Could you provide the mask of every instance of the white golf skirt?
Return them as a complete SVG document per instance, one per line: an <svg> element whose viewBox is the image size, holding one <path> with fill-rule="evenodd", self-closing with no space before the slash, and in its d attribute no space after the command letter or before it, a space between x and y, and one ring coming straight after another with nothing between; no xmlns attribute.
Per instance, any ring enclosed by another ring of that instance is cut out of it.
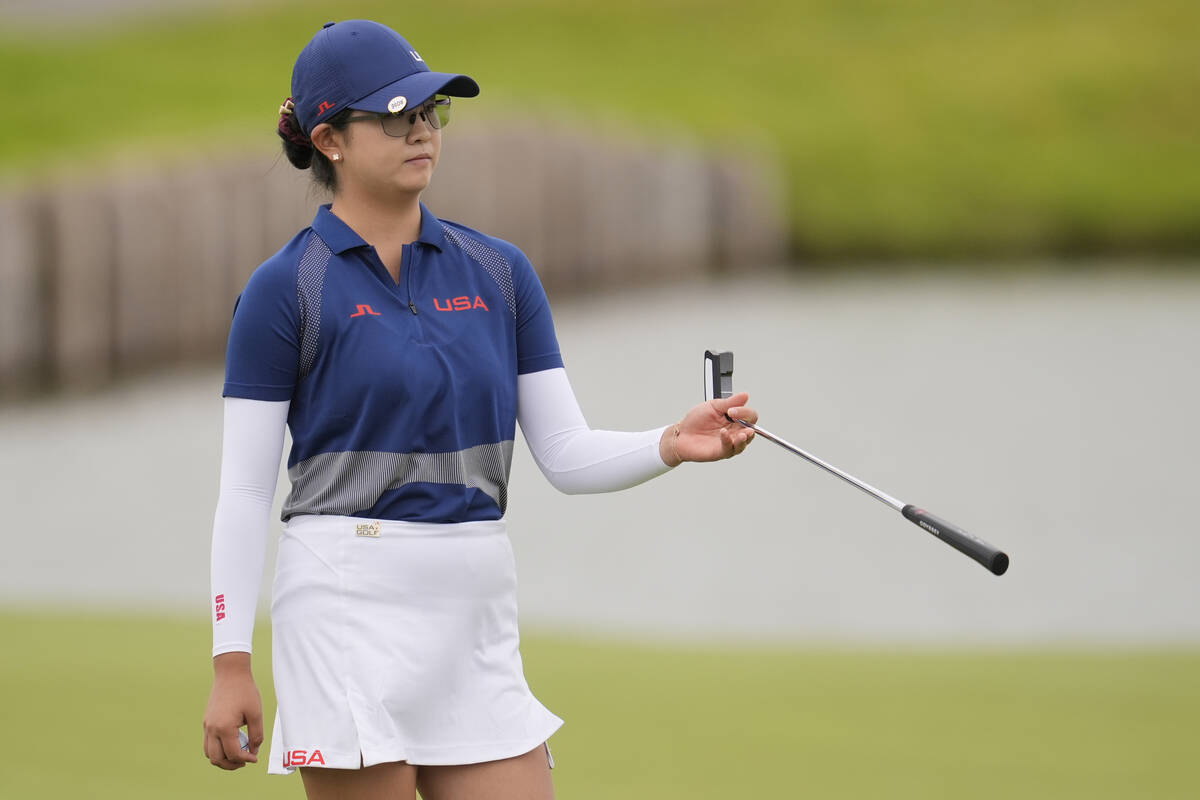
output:
<svg viewBox="0 0 1200 800"><path fill-rule="evenodd" d="M280 538L272 604L274 686L278 698L267 771L284 775L301 766L355 768L399 760L418 765L469 764L518 756L539 746L563 724L533 696L524 677L517 628L515 564L504 521L437 524L378 521L331 515L293 516Z"/></svg>

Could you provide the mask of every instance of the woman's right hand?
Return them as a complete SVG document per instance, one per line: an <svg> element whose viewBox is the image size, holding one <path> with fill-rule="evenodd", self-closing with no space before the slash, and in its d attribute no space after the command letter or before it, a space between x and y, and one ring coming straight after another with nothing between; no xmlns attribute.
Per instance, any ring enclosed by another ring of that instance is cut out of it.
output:
<svg viewBox="0 0 1200 800"><path fill-rule="evenodd" d="M245 766L247 762L257 763L257 754L264 739L261 698L250 669L250 654L243 652L229 652L214 657L214 681L203 723L204 733L203 747L205 755L213 765L229 770L235 770ZM238 730L244 724L248 726L249 750L242 749L238 739Z"/></svg>

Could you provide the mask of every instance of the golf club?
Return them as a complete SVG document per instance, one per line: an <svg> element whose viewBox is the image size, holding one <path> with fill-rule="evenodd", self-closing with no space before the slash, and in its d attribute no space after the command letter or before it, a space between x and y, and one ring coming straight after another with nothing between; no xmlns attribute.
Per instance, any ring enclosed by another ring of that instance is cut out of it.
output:
<svg viewBox="0 0 1200 800"><path fill-rule="evenodd" d="M965 555L975 560L997 576L1004 574L1009 567L1009 557L1003 552L984 541L912 504L905 504L760 427L742 420L730 420L736 421L772 442L838 477L899 512L907 519ZM715 398L727 398L732 396L733 352L705 350L705 362L704 377L706 401Z"/></svg>

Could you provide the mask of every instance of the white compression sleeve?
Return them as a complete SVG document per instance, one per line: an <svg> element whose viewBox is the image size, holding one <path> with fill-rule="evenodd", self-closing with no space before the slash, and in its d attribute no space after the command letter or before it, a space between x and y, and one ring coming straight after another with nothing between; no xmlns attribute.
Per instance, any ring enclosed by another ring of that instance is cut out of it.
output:
<svg viewBox="0 0 1200 800"><path fill-rule="evenodd" d="M563 367L518 375L518 421L535 460L541 470L554 487L567 494L606 492L629 488L670 470L659 454L659 442L666 426L643 432L621 432L589 429Z"/></svg>
<svg viewBox="0 0 1200 800"><path fill-rule="evenodd" d="M219 493L213 526L211 572L213 628L213 656L232 651L250 652L255 614L264 565L270 513L279 473L289 402L263 401L226 397L224 404L224 425Z"/></svg>

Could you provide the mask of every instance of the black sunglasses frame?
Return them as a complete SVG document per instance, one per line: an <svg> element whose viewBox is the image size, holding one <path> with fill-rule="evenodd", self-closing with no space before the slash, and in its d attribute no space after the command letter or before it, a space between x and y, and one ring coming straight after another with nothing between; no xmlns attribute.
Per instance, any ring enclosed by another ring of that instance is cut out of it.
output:
<svg viewBox="0 0 1200 800"><path fill-rule="evenodd" d="M411 132L419 115L433 130L441 130L449 123L450 98L445 96L436 96L420 106L405 110L395 114L388 112L362 112L357 116L349 116L343 119L344 123L378 120L385 135L395 138L406 138Z"/></svg>

